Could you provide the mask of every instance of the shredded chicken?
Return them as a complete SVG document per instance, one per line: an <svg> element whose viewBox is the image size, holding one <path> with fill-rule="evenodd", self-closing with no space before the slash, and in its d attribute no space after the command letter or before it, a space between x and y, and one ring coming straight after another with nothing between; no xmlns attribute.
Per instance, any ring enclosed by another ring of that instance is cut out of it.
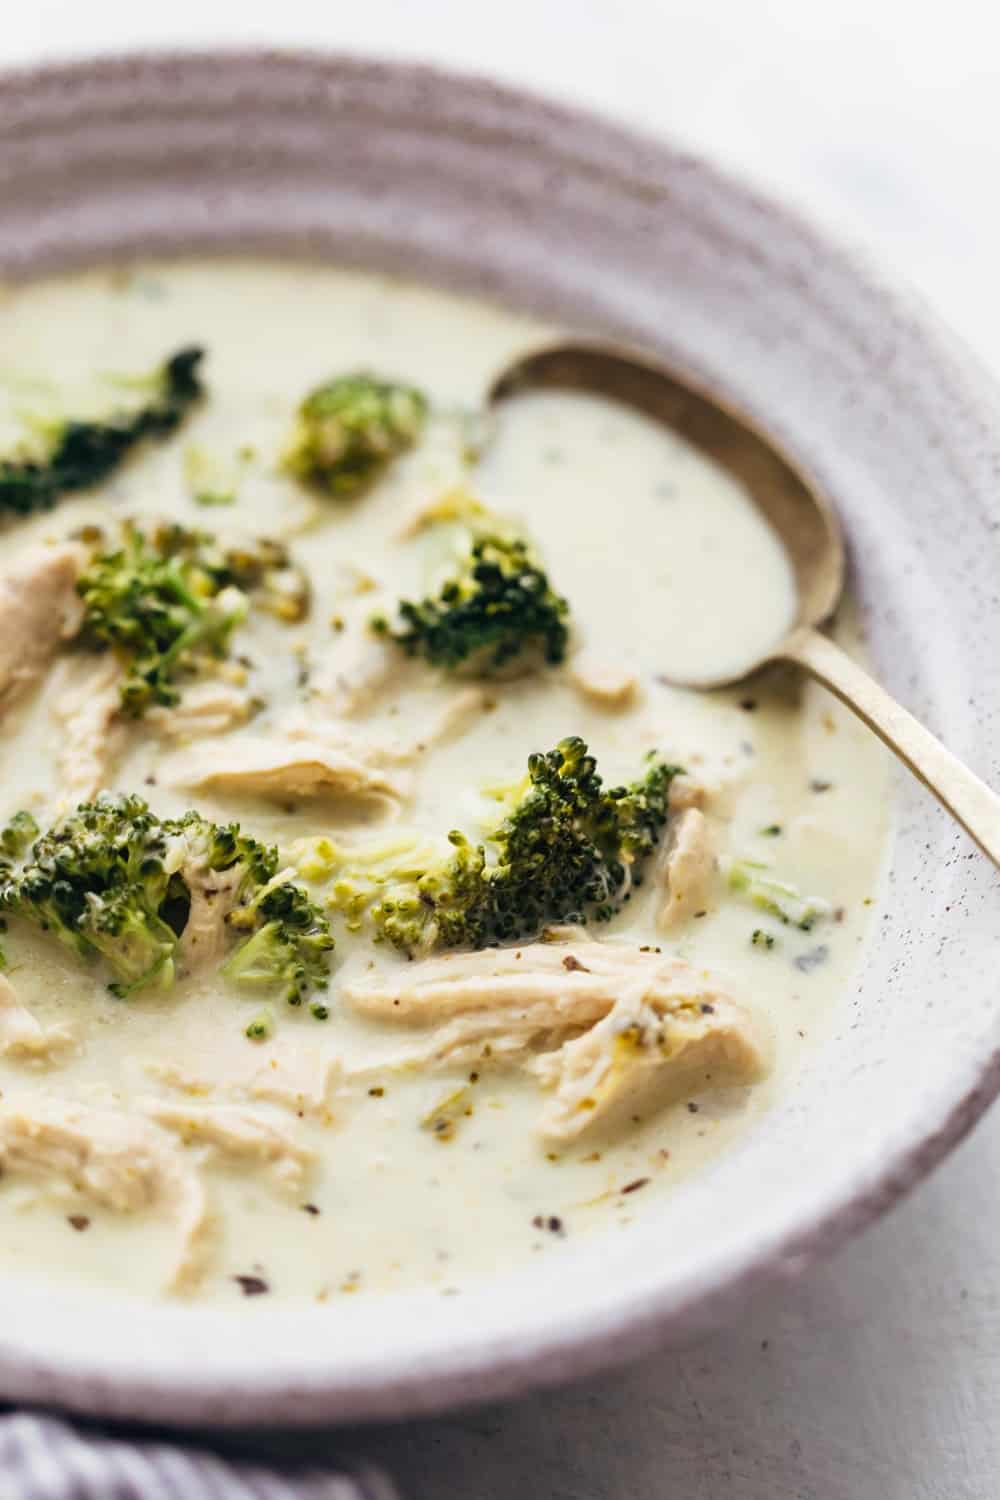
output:
<svg viewBox="0 0 1000 1500"><path fill-rule="evenodd" d="M723 819L732 818L752 776L752 762L749 758L731 761L721 765L691 768L691 764L683 755L679 758L688 768L687 772L676 777L671 785L669 802L671 814L681 812L690 807L706 810Z"/></svg>
<svg viewBox="0 0 1000 1500"><path fill-rule="evenodd" d="M407 1045L377 1062L351 1071L350 1077L355 1080L378 1076L388 1071L419 1071L428 1069L486 1065L501 1067L521 1065L540 1053L553 1048L585 1030L585 1024L577 1024L565 1015L554 1018L549 1005L541 1003L491 1012L482 1010L459 1016L433 1029L425 1040Z"/></svg>
<svg viewBox="0 0 1000 1500"><path fill-rule="evenodd" d="M212 1154L226 1160L269 1168L279 1186L292 1190L299 1190L314 1159L312 1152L300 1146L286 1130L274 1124L258 1111L234 1105L173 1105L157 1101L146 1101L143 1106L146 1114L159 1125L174 1133L187 1145L205 1147Z"/></svg>
<svg viewBox="0 0 1000 1500"><path fill-rule="evenodd" d="M109 654L97 658L77 656L60 664L59 677L53 685L53 715L62 730L57 759L62 791L72 804L91 800L96 793L109 785L112 770L124 746L125 729L120 716L120 689L123 671L116 657Z"/></svg>
<svg viewBox="0 0 1000 1500"><path fill-rule="evenodd" d="M660 1107L693 1088L751 1082L764 1071L766 1052L763 1040L749 1014L722 992L709 977L674 958L650 969L649 982L630 982L607 1016L583 1035L533 1060L529 1067L544 1085L556 1093L543 1118L540 1131L550 1142L567 1144L598 1128L611 1126L649 1105Z"/></svg>
<svg viewBox="0 0 1000 1500"><path fill-rule="evenodd" d="M701 1083L753 1077L763 1066L764 1048L747 1013L726 996L712 977L677 958L613 942L575 941L561 928L559 940L419 961L387 973L370 973L344 984L343 998L362 1014L412 1027L435 1027L428 1046L392 1061L403 1068L434 1062L454 1064L476 1060L523 1063L557 1095L543 1122L543 1134L554 1140L571 1140L590 1128L616 1119L620 1111L655 1093L659 1103L673 1088L689 1086L696 1073Z"/></svg>
<svg viewBox="0 0 1000 1500"><path fill-rule="evenodd" d="M608 709L624 709L634 700L638 687L638 679L633 672L609 659L601 657L583 650L573 658L569 670L570 678L576 688L590 701Z"/></svg>
<svg viewBox="0 0 1000 1500"><path fill-rule="evenodd" d="M246 722L253 708L253 701L246 691L220 680L212 679L194 683L185 689L178 704L171 708L157 706L147 712L145 722L168 740L181 743L224 733Z"/></svg>
<svg viewBox="0 0 1000 1500"><path fill-rule="evenodd" d="M76 635L82 622L83 608L75 587L86 555L85 550L73 543L37 547L24 555L7 571L0 575L0 717L44 672L60 644Z"/></svg>
<svg viewBox="0 0 1000 1500"><path fill-rule="evenodd" d="M578 942L538 942L519 947L452 953L366 974L345 981L341 994L360 1014L413 1026L433 1025L485 1011L489 1016L530 1013L530 1024L551 1030L591 1024L609 1011L624 975L647 958L634 949L590 942L583 938Z"/></svg>
<svg viewBox="0 0 1000 1500"><path fill-rule="evenodd" d="M216 744L177 753L162 762L159 775L166 784L188 788L211 789L230 794L255 795L282 801L322 796L383 800L397 803L409 796L409 783L405 775L386 771L377 749L358 737L343 736L340 746L326 739L243 733L225 738L224 751Z"/></svg>
<svg viewBox="0 0 1000 1500"><path fill-rule="evenodd" d="M245 878L245 870L239 865L219 872L201 864L188 861L181 872L190 893L189 915L180 938L179 952L186 972L193 972L218 963L227 945L226 919L237 904L241 887Z"/></svg>
<svg viewBox="0 0 1000 1500"><path fill-rule="evenodd" d="M0 1058L46 1065L62 1061L75 1048L76 1038L71 1029L57 1024L44 1025L21 1003L13 986L5 976L0 975Z"/></svg>
<svg viewBox="0 0 1000 1500"><path fill-rule="evenodd" d="M81 1198L120 1215L154 1211L166 1214L178 1231L181 1247L170 1277L170 1290L187 1290L197 1279L203 1267L208 1214L204 1189L196 1172L186 1163L178 1145L154 1123L120 1111L93 1109L51 1099L34 1099L0 1104L0 1176L20 1177L47 1187L72 1200Z"/></svg>
<svg viewBox="0 0 1000 1500"><path fill-rule="evenodd" d="M679 814L690 808L703 809L709 797L705 785L687 774L681 773L672 780L669 790L669 809L672 814Z"/></svg>
<svg viewBox="0 0 1000 1500"><path fill-rule="evenodd" d="M704 814L697 807L689 807L672 821L669 837L658 858L654 872L654 883L662 895L656 914L657 927L664 932L698 914L706 911L711 901L716 869L716 860L709 826Z"/></svg>
<svg viewBox="0 0 1000 1500"><path fill-rule="evenodd" d="M274 1059L257 1070L244 1087L248 1097L273 1103L289 1109L299 1115L309 1115L325 1123L332 1121L331 1098L341 1075L340 1065L333 1059L316 1056L304 1058L301 1054L285 1061Z"/></svg>
<svg viewBox="0 0 1000 1500"><path fill-rule="evenodd" d="M428 733L417 742L414 748L417 753L461 737L486 711L491 700L489 694L480 688L470 686L452 693Z"/></svg>
<svg viewBox="0 0 1000 1500"><path fill-rule="evenodd" d="M331 750L370 762L373 766L382 767L405 765L414 759L413 748L403 743L385 744L376 739L364 728L345 724L343 720L318 713L313 709L297 708L288 713L281 725L281 733L290 741L320 744Z"/></svg>
<svg viewBox="0 0 1000 1500"><path fill-rule="evenodd" d="M372 972L343 984L342 997L363 1015L412 1027L434 1028L428 1041L395 1057L390 1065L402 1067L488 1062L511 1065L560 1044L606 1016L624 987L647 976L655 989L672 964L687 972L685 964L619 944L594 942L575 928L551 928L545 940L518 948L489 949L422 960L388 972Z"/></svg>
<svg viewBox="0 0 1000 1500"><path fill-rule="evenodd" d="M341 1075L340 1066L335 1059L299 1048L284 1048L275 1043L271 1056L261 1063L254 1056L249 1067L242 1067L220 1078L218 1069L212 1078L188 1071L174 1064L152 1063L146 1065L146 1071L171 1090L196 1098L219 1097L265 1101L289 1110L299 1116L309 1116L327 1124L332 1120L332 1096Z"/></svg>
<svg viewBox="0 0 1000 1500"><path fill-rule="evenodd" d="M331 714L341 717L355 717L370 710L405 668L406 663L399 650L390 643L378 638L368 629L367 620L376 610L370 601L365 604L364 619L355 611L344 620L343 629L334 639L311 679L311 698Z"/></svg>

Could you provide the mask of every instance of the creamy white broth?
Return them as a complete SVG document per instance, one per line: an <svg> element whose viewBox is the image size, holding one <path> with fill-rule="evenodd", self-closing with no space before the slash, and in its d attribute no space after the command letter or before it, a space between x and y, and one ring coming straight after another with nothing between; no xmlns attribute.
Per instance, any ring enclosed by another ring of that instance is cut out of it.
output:
<svg viewBox="0 0 1000 1500"><path fill-rule="evenodd" d="M170 443L144 449L101 489L3 531L4 561L31 544L126 516L168 516L221 535L280 534L310 574L315 594L310 619L293 627L253 615L233 647L251 662L249 688L267 702L251 728L265 733L304 697L336 635L330 621L356 609L355 569L396 597L421 597L439 573L461 529L444 525L400 541L403 518L459 483L528 530L571 609L574 643L637 676L636 699L624 710L597 706L572 686L570 665L495 684L467 727L421 759L411 802L390 819L370 804L313 799L290 811L270 801L181 791L161 781L162 743L139 729L113 772L112 788L141 792L163 816L196 807L286 847L307 834L364 842L390 829L437 837L455 825L474 833L497 807L482 789L521 777L529 753L576 733L588 741L609 784L634 778L651 748L715 789L706 807L719 852L766 859L782 877L829 901L837 915L808 933L778 924L718 885L708 912L666 936L655 933L649 885L597 937L659 944L720 976L731 996L761 1019L771 1037L771 1072L754 1086L703 1090L612 1135L553 1151L536 1134L545 1097L533 1079L489 1068L400 1073L388 1066L414 1034L356 1018L336 1002L340 983L370 965L405 966L393 952L347 932L338 916L329 1021L276 1005L274 1039L254 1045L243 1030L262 1003L208 976L118 1001L65 950L14 922L5 940L19 997L43 1023L68 1022L80 1038L71 1060L43 1070L0 1059L2 1102L39 1096L131 1111L147 1103L209 1103L213 1095L172 1091L163 1069L181 1069L199 1088L295 1049L342 1068L326 1110L259 1108L317 1159L295 1190L277 1186L267 1172L198 1165L211 1205L211 1248L192 1296L239 1299L242 1275L264 1279L272 1295L324 1299L431 1283L450 1293L501 1263L569 1254L579 1234L615 1231L731 1142L775 1100L851 979L885 843L885 755L872 737L822 691L786 676L708 696L679 691L663 681L674 672L723 669L780 636L792 611L791 579L781 550L737 485L685 445L641 416L595 399L546 392L507 403L477 466L463 468L464 418L505 360L554 331L505 311L376 277L303 265L207 262L93 274L13 289L1 305L3 441L16 441L25 406L101 410L114 392L98 375L149 368L187 341L205 344L209 399ZM424 439L365 499L347 504L313 496L276 467L296 403L321 378L361 366L420 384L436 410ZM0 1270L83 1279L93 1286L160 1296L176 1246L176 1226L157 1213L113 1214L13 1177L0 1183ZM31 807L41 822L60 798L52 677L2 724L0 815ZM373 734L421 739L464 685L416 669L364 719ZM191 443L227 459L249 444L234 506L204 509L190 497L183 470ZM472 1112L444 1142L419 1124L449 1092L468 1083ZM777 939L772 950L750 943L758 927ZM858 650L848 611L837 635ZM225 738L205 742L224 759Z"/></svg>
<svg viewBox="0 0 1000 1500"><path fill-rule="evenodd" d="M683 682L737 676L767 655L793 625L796 608L794 575L781 542L750 504L742 487L690 444L638 412L595 396L566 392L539 391L521 396L502 407L496 438L483 462L482 488L493 502L545 493L544 506L531 507L527 517L549 555L560 556L560 584L571 598L584 595L592 602L577 631L598 646L614 639L616 659L643 672L654 655L664 676ZM623 600L628 611L628 630L622 631Z"/></svg>

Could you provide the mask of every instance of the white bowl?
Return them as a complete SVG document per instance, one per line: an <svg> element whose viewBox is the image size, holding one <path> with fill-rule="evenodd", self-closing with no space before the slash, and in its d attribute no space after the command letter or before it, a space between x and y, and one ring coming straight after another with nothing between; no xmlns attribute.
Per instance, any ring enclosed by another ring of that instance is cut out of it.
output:
<svg viewBox="0 0 1000 1500"><path fill-rule="evenodd" d="M587 116L480 82L410 67L326 57L259 54L126 59L5 77L0 84L0 267L17 274L148 252L269 248L380 267L470 290L652 347L757 417L834 497L848 530L854 578L879 672L890 688L980 772L996 776L1000 663L996 543L999 461L996 395L978 367L923 311L802 221L701 162ZM201 1423L288 1423L421 1413L579 1375L737 1313L753 1286L795 1273L883 1211L967 1130L1000 1086L996 992L998 877L914 781L896 780L896 833L870 943L832 1035L756 1131L708 1171L644 1213L627 1233L581 1240L565 1258L497 1275L460 1299L429 1292L320 1308L242 1303L233 1309L124 1304L63 1289L2 1285L0 1393L92 1412Z"/></svg>

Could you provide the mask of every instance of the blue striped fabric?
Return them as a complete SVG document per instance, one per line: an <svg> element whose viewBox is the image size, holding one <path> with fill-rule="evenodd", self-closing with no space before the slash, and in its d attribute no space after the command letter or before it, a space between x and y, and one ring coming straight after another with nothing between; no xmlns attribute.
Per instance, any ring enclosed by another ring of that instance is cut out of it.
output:
<svg viewBox="0 0 1000 1500"><path fill-rule="evenodd" d="M0 1500L400 1500L394 1485L383 1473L363 1464L347 1469L294 1468L227 1458L200 1448L159 1441L132 1441L83 1430L50 1416L18 1412L0 1417Z"/></svg>

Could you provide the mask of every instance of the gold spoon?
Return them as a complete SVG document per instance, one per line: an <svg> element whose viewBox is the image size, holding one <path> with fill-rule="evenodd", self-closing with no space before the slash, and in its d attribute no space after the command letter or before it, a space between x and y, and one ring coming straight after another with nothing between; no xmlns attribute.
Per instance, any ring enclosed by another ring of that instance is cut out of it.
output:
<svg viewBox="0 0 1000 1500"><path fill-rule="evenodd" d="M645 357L619 348L589 343L562 343L522 355L499 375L486 395L491 405L536 388L562 388L597 394L637 408L667 426L710 457L743 484L784 545L794 572L798 604L795 620L784 638L736 676L678 681L680 686L709 689L731 685L774 662L795 662L849 706L926 785L994 863L1000 866L1000 799L818 628L835 611L844 587L845 553L839 522L829 503L811 488L774 444L740 415Z"/></svg>

